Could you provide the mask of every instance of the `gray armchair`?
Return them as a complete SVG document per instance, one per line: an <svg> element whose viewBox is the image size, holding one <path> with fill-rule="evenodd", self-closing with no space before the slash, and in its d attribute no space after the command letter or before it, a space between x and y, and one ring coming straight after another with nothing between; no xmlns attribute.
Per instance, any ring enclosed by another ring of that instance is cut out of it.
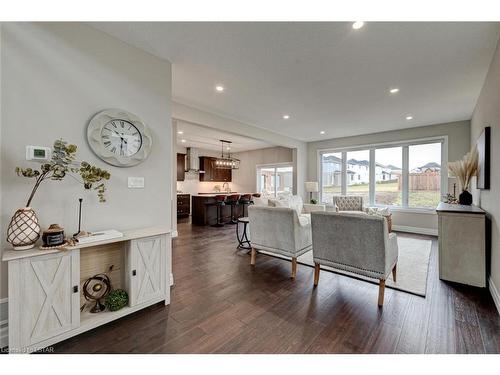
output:
<svg viewBox="0 0 500 375"><path fill-rule="evenodd" d="M381 307L384 301L385 281L391 272L396 282L396 266L398 258L398 249L396 233L389 233L386 220L382 216L362 215L351 213L321 212L312 212L311 217L313 256L315 266L314 285L319 284L320 264L374 278L379 280L379 294L378 303Z"/></svg>
<svg viewBox="0 0 500 375"><path fill-rule="evenodd" d="M345 195L338 196L333 196L333 205L336 212L343 211L363 211L363 196Z"/></svg>
<svg viewBox="0 0 500 375"><path fill-rule="evenodd" d="M312 245L311 236L310 214L298 214L296 209L285 207L250 206L248 210L252 249L251 252L251 265L255 265L256 257L256 250L260 249L292 258L292 279L296 277L297 263L297 257L311 250Z"/></svg>

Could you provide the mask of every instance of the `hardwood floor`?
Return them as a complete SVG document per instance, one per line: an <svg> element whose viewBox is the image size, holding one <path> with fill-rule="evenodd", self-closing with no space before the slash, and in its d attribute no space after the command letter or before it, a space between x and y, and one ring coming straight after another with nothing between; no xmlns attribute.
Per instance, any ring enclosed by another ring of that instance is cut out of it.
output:
<svg viewBox="0 0 500 375"><path fill-rule="evenodd" d="M295 281L290 280L290 262L258 254L255 269L250 266L250 256L244 251L236 251L235 226L220 228L190 226L187 222L178 224L179 237L173 241L173 271L175 280L170 307L159 304L63 342L54 347L55 353L500 353L500 319L491 297L486 289L480 289L443 282L438 279L437 260L437 242L434 237L426 298L386 288L385 303L382 309L377 308L378 285L322 271L319 286L313 289L313 268L299 265Z"/></svg>

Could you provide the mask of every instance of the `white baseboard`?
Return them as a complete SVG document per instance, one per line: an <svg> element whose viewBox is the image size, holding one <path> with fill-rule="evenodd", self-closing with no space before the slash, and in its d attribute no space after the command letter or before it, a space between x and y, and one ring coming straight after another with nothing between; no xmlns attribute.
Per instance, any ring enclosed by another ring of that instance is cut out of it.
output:
<svg viewBox="0 0 500 375"><path fill-rule="evenodd" d="M489 290L494 302L496 307L499 314L500 316L500 294L493 281L491 277L489 279Z"/></svg>
<svg viewBox="0 0 500 375"><path fill-rule="evenodd" d="M173 286L174 284L174 278L172 273L170 273L170 286Z"/></svg>
<svg viewBox="0 0 500 375"><path fill-rule="evenodd" d="M176 230L171 233L171 237L174 238L178 237L178 231Z"/></svg>
<svg viewBox="0 0 500 375"><path fill-rule="evenodd" d="M392 228L395 231L405 232L412 233L427 235L438 236L438 230L436 229L427 228L423 228L408 226L397 225L393 225Z"/></svg>
<svg viewBox="0 0 500 375"><path fill-rule="evenodd" d="M0 300L0 348L4 348L4 347L8 346L8 300L9 299L5 298Z"/></svg>

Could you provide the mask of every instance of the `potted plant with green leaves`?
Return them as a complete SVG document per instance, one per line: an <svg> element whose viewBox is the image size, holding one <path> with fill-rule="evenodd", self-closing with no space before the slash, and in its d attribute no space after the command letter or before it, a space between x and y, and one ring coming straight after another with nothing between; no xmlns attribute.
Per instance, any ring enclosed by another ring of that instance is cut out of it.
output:
<svg viewBox="0 0 500 375"><path fill-rule="evenodd" d="M60 139L54 142L51 158L49 162L41 165L39 170L16 167L15 170L18 176L34 179L35 181L33 188L25 206L17 210L11 220L7 232L7 241L13 246L15 250L22 250L33 248L40 235L40 229L37 216L31 206L32 201L39 187L46 180L61 181L67 176L71 176L81 183L86 190L93 189L97 192L100 202L105 202L105 187L104 180L109 180L110 176L109 172L83 161L76 161L76 156L77 146Z"/></svg>

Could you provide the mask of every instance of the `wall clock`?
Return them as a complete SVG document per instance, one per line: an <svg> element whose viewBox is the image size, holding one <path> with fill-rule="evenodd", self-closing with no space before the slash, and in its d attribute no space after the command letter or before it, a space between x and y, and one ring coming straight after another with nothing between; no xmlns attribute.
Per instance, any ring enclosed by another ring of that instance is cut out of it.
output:
<svg viewBox="0 0 500 375"><path fill-rule="evenodd" d="M152 138L148 127L140 118L133 114L124 110L118 109L106 109L96 114L90 121L87 130L87 136L89 144L94 153L107 163L119 167L128 167L137 165L147 159L151 150L152 144Z"/></svg>

